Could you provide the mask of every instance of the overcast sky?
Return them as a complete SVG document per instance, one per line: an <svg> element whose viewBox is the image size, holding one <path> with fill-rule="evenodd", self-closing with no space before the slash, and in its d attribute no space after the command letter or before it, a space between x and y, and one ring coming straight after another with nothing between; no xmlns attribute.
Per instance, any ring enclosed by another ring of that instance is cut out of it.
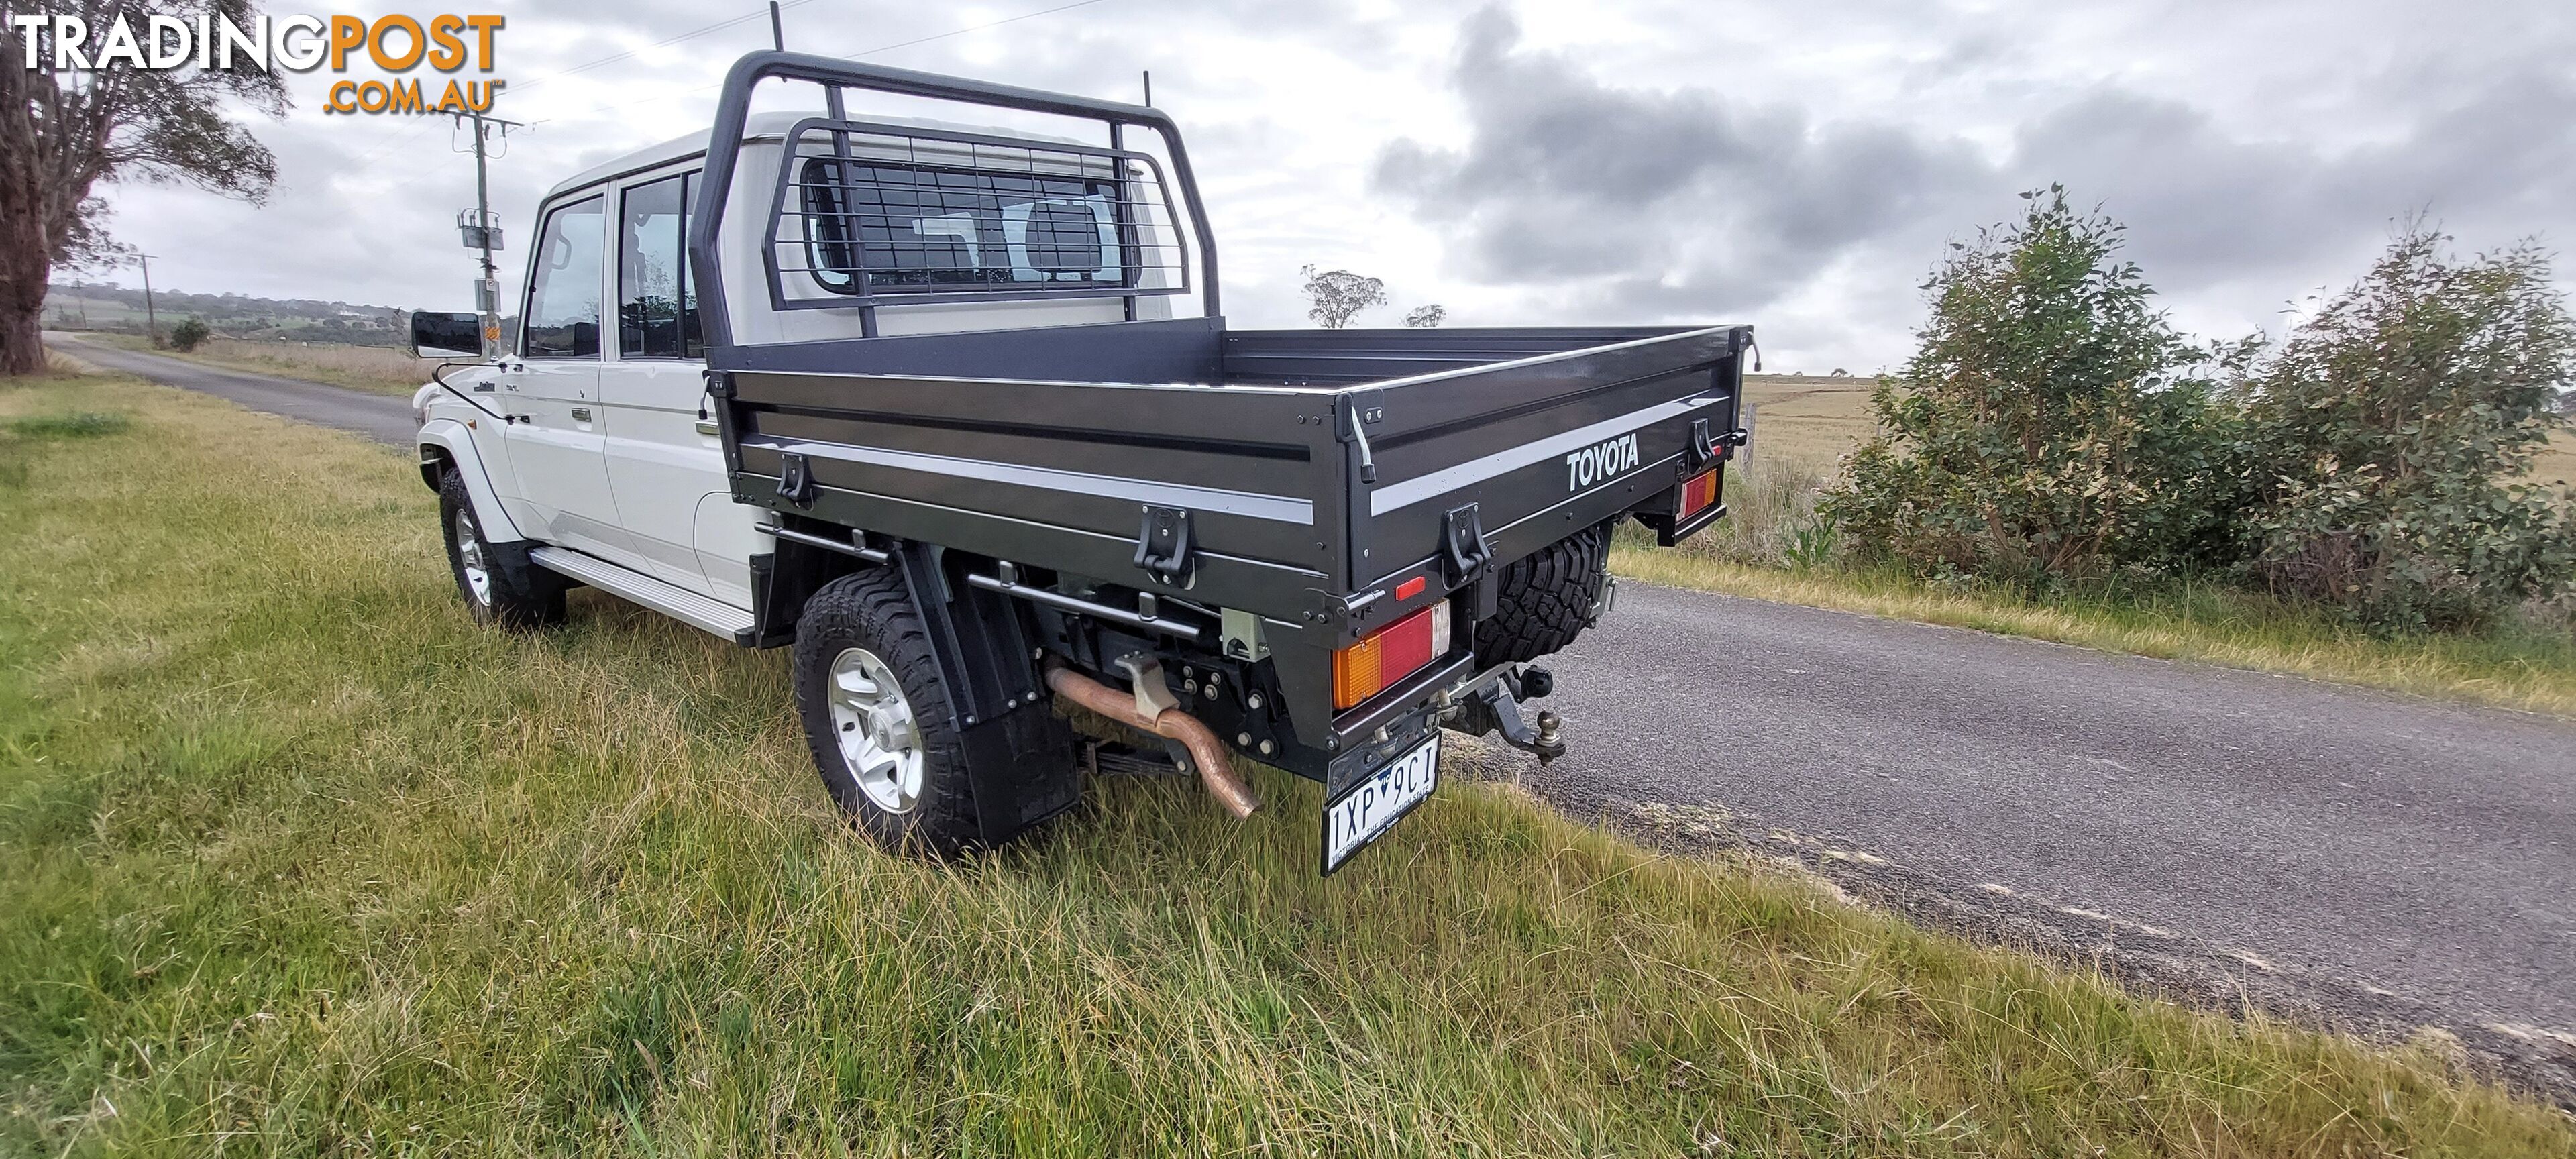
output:
<svg viewBox="0 0 2576 1159"><path fill-rule="evenodd" d="M1360 320L1390 326L1413 304L1445 303L1451 324L1755 322L1774 370L1875 369L1901 362L1922 312L1918 285L1949 243L2016 212L2017 191L2057 181L2130 224L2131 250L2182 326L2213 338L2279 326L2283 306L2360 273L2400 215L2424 211L2475 250L2534 233L2559 246L2576 234L2576 10L2564 0L2443 4L2384 0L1938 3L1927 0L1525 3L1023 0L944 4L801 0L785 12L791 48L1104 97L1136 99L1141 69L1188 138L1221 246L1230 316L1240 325L1304 325L1295 272L1306 262L1383 277L1394 304ZM297 108L257 130L278 154L281 182L264 207L151 186L109 189L118 237L153 251L158 286L423 308L468 308L473 265L452 224L472 199L472 165L444 121L322 114L325 72L294 77ZM769 39L766 15L664 46L656 43L761 8L748 0L510 3L498 46L504 115L535 123L493 168L495 205L519 247L541 190L577 170L706 124L724 66ZM397 10L270 5L271 13Z"/></svg>

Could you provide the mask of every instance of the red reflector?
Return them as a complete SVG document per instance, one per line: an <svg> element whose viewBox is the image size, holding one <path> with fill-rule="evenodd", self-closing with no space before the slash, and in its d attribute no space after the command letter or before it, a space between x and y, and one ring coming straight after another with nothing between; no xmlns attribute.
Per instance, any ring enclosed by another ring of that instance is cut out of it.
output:
<svg viewBox="0 0 2576 1159"><path fill-rule="evenodd" d="M1717 497L1719 476L1715 467L1682 483L1679 518L1686 519L1693 517L1713 505Z"/></svg>
<svg viewBox="0 0 2576 1159"><path fill-rule="evenodd" d="M1427 577L1418 576L1402 582L1394 589L1395 600L1401 601L1408 600L1424 591L1427 585Z"/></svg>

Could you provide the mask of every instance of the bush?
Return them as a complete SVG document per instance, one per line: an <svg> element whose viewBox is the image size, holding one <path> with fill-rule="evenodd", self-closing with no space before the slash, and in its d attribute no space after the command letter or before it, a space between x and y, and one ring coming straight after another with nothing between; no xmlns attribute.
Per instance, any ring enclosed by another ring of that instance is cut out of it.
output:
<svg viewBox="0 0 2576 1159"><path fill-rule="evenodd" d="M2121 566L2178 567L2225 557L2234 543L2227 522L2243 501L2236 426L2229 409L2212 405L2212 386L2184 373L2206 359L2149 306L2154 293L2133 264L2114 260L2124 230L2105 216L2070 210L2063 187L2023 195L2031 203L2021 223L1982 231L1974 245L1961 245L1925 285L1932 312L1911 362L1872 395L1880 433L1850 456L1846 480L1824 498L1821 511L1857 552L1887 555L1921 572L1956 571L2039 587Z"/></svg>
<svg viewBox="0 0 2576 1159"><path fill-rule="evenodd" d="M2327 303L2241 381L2260 502L2249 526L2255 570L2276 591L2337 603L2362 623L2384 630L2473 627L2528 601L2565 601L2576 586L2576 495L2509 481L2528 472L2547 440L2560 390L2576 380L2576 324L2551 281L2548 255L2528 243L2462 263L2448 253L2449 237L2419 225L2407 228L2363 279Z"/></svg>
<svg viewBox="0 0 2576 1159"><path fill-rule="evenodd" d="M179 322L170 334L169 343L172 348L182 352L192 352L210 337L210 329L202 320L192 317Z"/></svg>
<svg viewBox="0 0 2576 1159"><path fill-rule="evenodd" d="M1739 564L1803 569L1825 561L1833 536L1832 525L1816 513L1817 501L1828 483L1828 474L1809 461L1765 454L1728 467L1723 498L1729 509L1728 515L1681 545L1689 552Z"/></svg>

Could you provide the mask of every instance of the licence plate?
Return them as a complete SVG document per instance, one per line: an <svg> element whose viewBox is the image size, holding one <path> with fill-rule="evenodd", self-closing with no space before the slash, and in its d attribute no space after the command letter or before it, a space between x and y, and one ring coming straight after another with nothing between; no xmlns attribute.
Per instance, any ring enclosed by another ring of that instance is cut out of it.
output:
<svg viewBox="0 0 2576 1159"><path fill-rule="evenodd" d="M1363 778L1358 785L1325 809L1323 823L1323 873L1330 874L1354 854L1380 836L1433 793L1437 782L1439 734L1436 728L1425 742Z"/></svg>

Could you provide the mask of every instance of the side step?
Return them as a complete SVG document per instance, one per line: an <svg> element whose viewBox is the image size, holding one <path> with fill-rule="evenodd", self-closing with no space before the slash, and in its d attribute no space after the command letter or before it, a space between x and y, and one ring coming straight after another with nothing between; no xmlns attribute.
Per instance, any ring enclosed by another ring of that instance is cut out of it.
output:
<svg viewBox="0 0 2576 1159"><path fill-rule="evenodd" d="M531 561L548 569L739 644L754 626L753 613L640 573L561 547L541 546L530 550Z"/></svg>

